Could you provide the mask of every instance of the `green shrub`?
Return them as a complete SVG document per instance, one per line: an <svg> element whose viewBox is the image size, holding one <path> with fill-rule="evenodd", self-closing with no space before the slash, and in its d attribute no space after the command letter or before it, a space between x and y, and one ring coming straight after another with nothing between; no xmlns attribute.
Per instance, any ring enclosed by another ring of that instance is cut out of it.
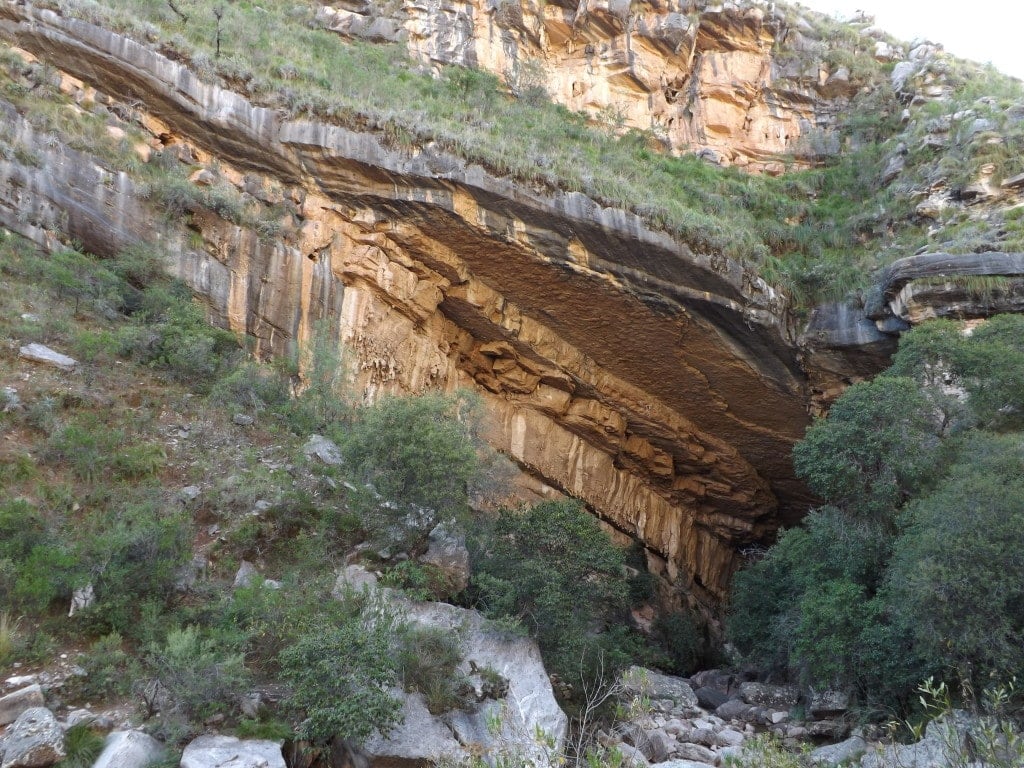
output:
<svg viewBox="0 0 1024 768"><path fill-rule="evenodd" d="M96 640L79 662L86 675L71 679L73 693L91 700L103 700L125 696L131 692L135 681L140 671L137 661L125 651L122 636L115 631Z"/></svg>
<svg viewBox="0 0 1024 768"><path fill-rule="evenodd" d="M140 608L150 599L166 601L172 595L179 570L191 555L191 527L189 519L182 510L166 510L159 499L129 502L94 516L87 528L75 532L73 544L79 584L92 583L96 602L80 614L79 620L99 631L116 631L130 636L142 626L138 622Z"/></svg>
<svg viewBox="0 0 1024 768"><path fill-rule="evenodd" d="M659 648L664 651L665 658L660 665L670 673L685 676L697 670L706 656L707 651L704 633L693 615L688 612L671 612L659 614L653 624L653 637Z"/></svg>
<svg viewBox="0 0 1024 768"><path fill-rule="evenodd" d="M397 636L395 652L398 678L405 691L416 691L423 694L428 710L433 714L437 715L462 706L466 681L456 670L465 656L460 635L441 628L410 625L401 629Z"/></svg>
<svg viewBox="0 0 1024 768"><path fill-rule="evenodd" d="M1024 366L1021 319L998 317L964 335L957 324L933 322L904 335L892 369L870 384L851 387L834 405L828 419L817 422L794 452L795 465L815 490L837 505L809 514L800 527L785 531L763 559L738 572L734 580L728 630L738 649L765 669L786 670L813 686L844 686L860 695L862 702L907 708L913 706L917 682L932 674L979 689L989 680L1024 674L1024 657L1018 640L1024 629L1024 575L1020 558L1024 525L1024 436L1017 431ZM950 383L966 394L966 399L947 388ZM1003 430L1003 435L983 431L979 426Z"/></svg>
<svg viewBox="0 0 1024 768"><path fill-rule="evenodd" d="M250 679L242 654L218 647L214 641L204 637L195 625L169 632L164 645L150 647L145 663L151 673L168 692L176 710L191 720L199 722L215 714L236 712L243 694L247 691Z"/></svg>
<svg viewBox="0 0 1024 768"><path fill-rule="evenodd" d="M828 419L816 421L793 451L794 464L798 474L806 480L813 491L853 516L891 523L893 511L909 496L921 489L934 475L940 456L939 428L930 417L928 403L913 379L881 376L873 381L852 385L831 408Z"/></svg>
<svg viewBox="0 0 1024 768"><path fill-rule="evenodd" d="M105 738L85 724L78 724L69 728L64 734L64 743L66 756L56 764L56 768L90 768L103 750Z"/></svg>
<svg viewBox="0 0 1024 768"><path fill-rule="evenodd" d="M343 349L339 346L337 330L325 319L314 324L309 342L300 347L295 358L290 362L291 370L281 372L297 378L300 372L304 387L298 396L282 404L280 411L293 431L301 435L313 433L332 433L352 421L355 398L348 385L348 367Z"/></svg>
<svg viewBox="0 0 1024 768"><path fill-rule="evenodd" d="M963 460L952 467L946 479L933 492L914 501L906 510L903 535L898 539L888 574L888 602L913 627L916 644L927 654L980 688L990 679L1024 678L1024 650L1019 639L1024 635L1024 495L1024 435L991 436L982 433L974 435L963 448Z"/></svg>
<svg viewBox="0 0 1024 768"><path fill-rule="evenodd" d="M0 613L0 665L5 665L12 661L16 655L20 641L19 629L20 627L20 619L12 616L7 610Z"/></svg>
<svg viewBox="0 0 1024 768"><path fill-rule="evenodd" d="M271 740L280 742L292 738L294 733L290 725L280 720L275 719L255 720L247 718L241 718L236 728L236 734L239 738L246 739Z"/></svg>
<svg viewBox="0 0 1024 768"><path fill-rule="evenodd" d="M372 486L372 490L351 497L375 535L399 546L413 546L423 540L436 523L465 517L468 501L467 486L477 471L478 462L473 432L475 426L466 397L429 393L411 397L387 397L358 411L352 424L342 438L342 450L349 468L359 482Z"/></svg>
<svg viewBox="0 0 1024 768"><path fill-rule="evenodd" d="M60 538L34 506L23 500L15 499L0 502L0 603L17 609L35 612L44 610L56 599L69 594L69 577L75 561Z"/></svg>
<svg viewBox="0 0 1024 768"><path fill-rule="evenodd" d="M492 527L483 528L472 539L473 587L482 609L490 616L516 618L538 641L547 668L568 680L577 680L581 673L591 677L603 662L609 674L628 662L632 651L626 638L614 631L627 611L628 588L623 579L624 552L613 544L597 523L577 502L552 500L525 510L502 509Z"/></svg>
<svg viewBox="0 0 1024 768"><path fill-rule="evenodd" d="M806 746L800 749L791 750L782 745L778 739L772 735L762 734L744 743L742 750L738 755L729 755L725 760L724 765L728 768L804 768L807 764L807 754L810 750Z"/></svg>
<svg viewBox="0 0 1024 768"><path fill-rule="evenodd" d="M285 703L296 723L296 735L316 745L324 745L334 736L362 741L376 730L386 734L400 718L401 703L387 692L396 680L396 665L391 648L391 623L376 618L369 620L357 612L328 622L322 615L307 619L297 639L280 652L281 675L291 685L291 694Z"/></svg>
<svg viewBox="0 0 1024 768"><path fill-rule="evenodd" d="M140 362L165 371L173 378L203 392L209 391L215 384L217 377L233 369L242 352L238 340L233 334L208 324L202 311L184 288L174 287L181 284L154 285L144 291L139 312L145 324L126 328L122 332L121 353Z"/></svg>
<svg viewBox="0 0 1024 768"><path fill-rule="evenodd" d="M218 380L211 391L210 398L213 402L259 411L269 408L279 408L289 403L289 382L280 372L253 361L243 361L233 371Z"/></svg>

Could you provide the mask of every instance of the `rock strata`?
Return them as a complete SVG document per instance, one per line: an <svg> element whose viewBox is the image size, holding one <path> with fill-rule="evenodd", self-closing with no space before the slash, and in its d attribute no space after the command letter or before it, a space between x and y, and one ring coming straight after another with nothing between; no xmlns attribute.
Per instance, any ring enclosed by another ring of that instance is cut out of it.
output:
<svg viewBox="0 0 1024 768"><path fill-rule="evenodd" d="M621 210L608 209L577 193L542 195L427 147L415 153L393 151L371 135L303 120L288 120L225 89L201 82L184 66L115 33L26 4L0 6L0 34L60 69L109 93L137 93L142 126L152 126L154 151L171 135L178 153L217 169L220 179L236 179L239 191L274 186L288 211L285 233L271 240L199 208L191 210L191 235L162 221L125 174L112 174L93 158L37 135L14 113L10 122L39 156L39 167L0 160L0 223L48 246L59 229L101 255L158 235L176 270L208 304L213 319L252 338L257 354L285 354L309 338L314 322L326 318L332 334L350 349L362 396L468 386L480 393L487 415L485 437L520 467L519 495L528 500L562 492L577 496L611 525L644 544L650 568L712 609L723 597L743 544L767 538L782 521L780 506L795 520L808 499L787 458L807 422L803 374L797 364L786 300L750 271L716 254L698 253Z"/></svg>
<svg viewBox="0 0 1024 768"><path fill-rule="evenodd" d="M830 134L837 113L848 103L860 85L845 67L826 64L827 43L801 34L772 6L701 0L632 3L588 0L527 0L513 3L458 0L446 3L325 3L317 18L343 37L404 43L411 55L428 65L455 64L486 69L502 77L515 94L543 87L553 100L573 110L587 112L613 129L651 129L671 150L696 152L716 163L775 173L783 170L782 153L815 161L821 152L839 151ZM784 59L773 54L783 41L801 55ZM894 49L885 49L881 58L897 55Z"/></svg>

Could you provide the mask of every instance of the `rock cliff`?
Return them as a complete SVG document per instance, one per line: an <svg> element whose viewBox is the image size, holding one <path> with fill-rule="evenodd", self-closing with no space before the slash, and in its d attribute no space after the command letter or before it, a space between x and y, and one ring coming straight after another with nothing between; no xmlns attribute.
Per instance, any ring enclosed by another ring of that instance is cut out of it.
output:
<svg viewBox="0 0 1024 768"><path fill-rule="evenodd" d="M0 35L8 45L0 74L0 224L49 248L71 240L100 255L146 244L167 255L169 266L203 298L214 321L248 337L261 357L293 353L323 320L348 357L362 395L469 387L482 396L488 440L520 468L520 497L530 499L564 492L579 498L612 527L644 544L650 567L705 607L719 606L743 550L801 515L811 500L793 474L789 453L811 418L848 384L882 369L900 331L933 314L976 317L1021 308L1020 257L1004 252L959 256L933 253L898 260L860 300L819 307L801 336L787 294L713 248L692 246L631 213L584 195L510 180L426 140L402 144L351 120L326 121L253 96L246 84L197 75L199 67L143 28L121 33L80 14L6 0L0 3ZM746 5L693 2L429 2L336 2L319 6L318 20L344 37L401 42L424 63L467 63L500 72L523 96L540 81L561 102L621 128L647 128L672 150L701 149L715 162L777 173L782 152L795 153L797 164L839 150L834 118L860 88L858 78L807 20ZM992 102L937 127L923 117L902 119L922 145L895 147L877 186L899 188L917 204L915 224L961 212L998 240L1021 218L968 211L982 200L1013 210L1024 182L966 175L955 185L928 148L943 140L966 155L994 147ZM933 48L918 47L892 71L892 87L912 105L946 98L950 74L938 72ZM857 32L873 60L902 56L879 32Z"/></svg>
<svg viewBox="0 0 1024 768"><path fill-rule="evenodd" d="M330 28L347 37L402 42L413 56L429 65L456 64L482 68L503 76L514 90L543 87L554 100L574 110L585 111L620 129L652 130L672 151L701 151L719 163L774 173L783 171L782 154L813 157L826 148L838 151L834 120L861 86L848 67L828 59L828 46L805 20L792 24L776 6L702 0L514 0L439 0L386 3L347 0L325 3L318 18ZM775 55L784 41L791 55ZM886 57L897 55L888 47L880 54Z"/></svg>
<svg viewBox="0 0 1024 768"><path fill-rule="evenodd" d="M102 255L145 241L159 243L173 261L173 269L204 297L217 321L254 339L258 354L282 353L309 336L313 322L326 317L352 354L364 394L469 386L483 394L490 440L522 469L535 493L567 492L580 497L611 525L645 543L655 568L706 602L722 598L740 546L768 535L779 523L780 500L793 510L806 498L788 463L789 449L806 425L803 377L797 365L785 299L746 268L713 254L699 254L623 211L604 208L580 194L541 195L436 151L404 152L386 148L375 136L309 121L287 119L232 92L200 81L187 68L140 44L100 27L31 6L8 4L0 8L0 29L25 52L63 71L62 88L120 110L113 94L130 95L133 120L149 138L130 151L166 153L206 168L192 177L197 185L229 185L279 217L271 236L196 204L187 205L187 227L161 217L150 187L35 129L8 105L5 117L20 145L31 148L31 162L14 157L0 164L0 222L44 244L58 231Z"/></svg>

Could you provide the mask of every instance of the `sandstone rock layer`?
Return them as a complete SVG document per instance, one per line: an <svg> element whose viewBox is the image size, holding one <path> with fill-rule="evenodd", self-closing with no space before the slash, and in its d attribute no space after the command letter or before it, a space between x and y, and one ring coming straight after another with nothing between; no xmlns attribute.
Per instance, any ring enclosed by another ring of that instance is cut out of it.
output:
<svg viewBox="0 0 1024 768"><path fill-rule="evenodd" d="M470 387L480 393L487 413L487 438L521 468L533 494L569 493L584 500L602 519L645 544L652 564L707 605L723 597L740 548L769 534L780 523L780 507L798 514L806 497L793 476L788 453L807 425L804 378L796 362L786 301L753 273L720 256L695 252L622 210L603 208L581 194L542 195L428 148L416 152L389 150L373 136L314 122L290 121L230 91L199 81L188 69L147 47L101 28L25 4L0 4L0 34L73 78L133 102L137 123L149 129L153 151L187 148L189 158L257 204L273 205L282 221L270 237L193 206L184 222L168 222L132 179L36 132L8 108L12 131L37 154L38 164L0 161L0 223L46 245L58 231L103 255L141 241L157 243L221 324L251 337L259 355L284 354L309 337L314 322L325 319L349 355L362 395Z"/></svg>
<svg viewBox="0 0 1024 768"><path fill-rule="evenodd" d="M825 65L815 42L803 39L770 4L684 0L410 0L393 3L348 0L324 3L318 19L345 37L402 42L413 56L430 65L455 64L486 69L503 77L515 92L542 86L556 102L590 114L613 129L636 128L655 131L672 151L704 151L710 160L775 173L783 171L783 153L810 156L819 153L839 111L858 90L846 70ZM775 43L785 40L792 50L807 54L780 60L774 56Z"/></svg>

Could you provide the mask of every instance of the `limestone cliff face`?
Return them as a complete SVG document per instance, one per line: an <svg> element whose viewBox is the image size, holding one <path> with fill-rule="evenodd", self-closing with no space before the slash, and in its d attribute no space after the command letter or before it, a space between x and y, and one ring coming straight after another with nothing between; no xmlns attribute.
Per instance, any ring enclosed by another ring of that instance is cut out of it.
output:
<svg viewBox="0 0 1024 768"><path fill-rule="evenodd" d="M44 135L7 108L3 120L36 161L0 160L0 224L47 245L61 232L102 255L140 241L158 242L222 324L252 337L260 354L282 353L308 337L312 323L325 317L354 355L360 384L369 398L381 392L470 387L480 392L488 415L489 440L521 468L537 494L565 491L584 500L598 515L644 543L654 566L707 605L723 597L741 546L769 534L780 522L779 503L798 512L805 493L792 475L788 452L806 426L805 391L784 299L752 273L723 257L699 254L621 210L605 209L581 194L541 195L436 151L400 152L386 148L373 136L313 122L290 121L227 90L201 82L184 67L144 46L99 27L24 4L0 5L0 33L23 51L62 71L62 88L79 99L105 103L149 137L136 151L177 157L207 169L193 177L196 183L231 185L251 205L278 219L270 234L227 221L200 205L190 206L186 223L166 220L137 180Z"/></svg>
<svg viewBox="0 0 1024 768"><path fill-rule="evenodd" d="M763 8L752 4L698 0L410 0L383 3L367 0L342 0L324 4L318 18L342 36L405 43L411 54L427 64L457 64L483 68L504 77L514 90L543 86L554 100L574 110L587 112L613 127L650 129L674 151L700 152L722 164L775 173L783 171L782 154L816 156L839 143L830 137L835 118L859 88L846 68L825 63L825 46L808 35L808 25L789 25L770 3ZM775 43L785 40L789 54L784 59L775 55Z"/></svg>

